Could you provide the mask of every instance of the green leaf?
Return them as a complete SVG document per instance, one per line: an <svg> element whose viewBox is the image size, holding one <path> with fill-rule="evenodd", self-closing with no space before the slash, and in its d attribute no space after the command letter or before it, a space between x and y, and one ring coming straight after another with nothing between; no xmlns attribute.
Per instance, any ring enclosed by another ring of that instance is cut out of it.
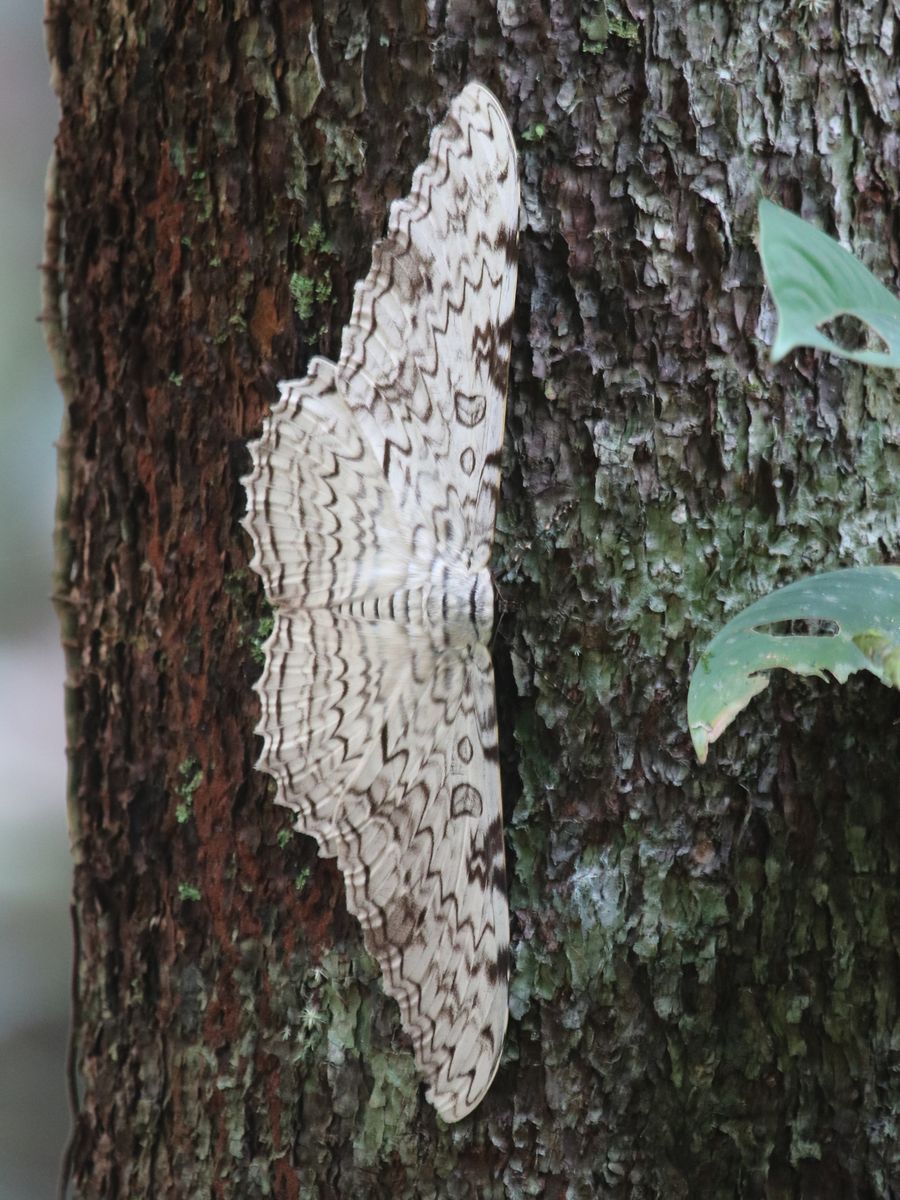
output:
<svg viewBox="0 0 900 1200"><path fill-rule="evenodd" d="M725 625L702 654L692 676L688 696L688 722L695 751L700 762L706 761L708 748L757 693L766 688L772 668L783 668L801 675L832 676L842 683L852 673L866 668L887 684L900 688L900 566L877 566L839 570L800 580L758 600ZM792 621L827 627L828 632L782 633L778 628Z"/></svg>
<svg viewBox="0 0 900 1200"><path fill-rule="evenodd" d="M765 199L759 203L760 249L766 278L780 319L771 356L776 363L797 346L809 346L867 365L900 368L900 303L849 251L807 222ZM819 326L843 315L852 315L873 328L889 346L889 352L844 349L820 331Z"/></svg>

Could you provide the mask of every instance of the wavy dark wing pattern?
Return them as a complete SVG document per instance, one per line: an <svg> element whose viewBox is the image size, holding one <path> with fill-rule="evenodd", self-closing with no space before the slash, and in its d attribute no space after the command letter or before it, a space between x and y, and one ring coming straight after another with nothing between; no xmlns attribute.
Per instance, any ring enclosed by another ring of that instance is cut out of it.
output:
<svg viewBox="0 0 900 1200"><path fill-rule="evenodd" d="M493 675L485 640L490 630L491 596L486 574L495 518L515 287L518 188L513 137L498 101L479 84L468 85L432 134L428 158L415 172L410 195L392 206L386 238L374 247L372 267L357 289L338 364L315 358L305 379L287 382L251 450L254 468L244 480L248 503L244 524L253 541L252 567L261 577L275 617L259 682L261 754L256 766L276 779L277 801L295 811L297 828L317 838L321 855L336 857L345 881L348 907L360 920L367 947L381 966L386 990L396 999L430 1101L446 1121L460 1120L480 1102L497 1070L507 1019L508 923Z"/></svg>
<svg viewBox="0 0 900 1200"><path fill-rule="evenodd" d="M497 100L482 85L470 84L452 103L445 121L433 131L428 158L414 172L410 196L392 205L386 237L374 247L370 274L357 286L351 318L344 331L338 376L350 404L412 526L424 524L438 549L475 570L487 565L493 533L504 423L517 264L518 183L515 148L508 122Z"/></svg>

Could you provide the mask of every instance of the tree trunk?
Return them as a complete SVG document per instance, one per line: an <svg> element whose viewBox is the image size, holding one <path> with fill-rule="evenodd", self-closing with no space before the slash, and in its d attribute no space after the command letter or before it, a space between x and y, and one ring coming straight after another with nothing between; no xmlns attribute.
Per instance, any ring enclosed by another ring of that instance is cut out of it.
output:
<svg viewBox="0 0 900 1200"><path fill-rule="evenodd" d="M726 614L805 571L898 558L900 426L891 377L807 353L774 370L764 354L774 324L753 239L758 195L768 195L840 234L893 286L900 184L891 13L887 6L548 3L342 3L134 4L49 0L48 39L62 110L48 237L48 320L68 410L60 451L59 592L67 661L76 950L72 1083L75 1123L65 1179L73 1197L773 1197L888 1197L900 1191L900 999L896 696L870 679L839 687L783 681L755 701L701 769L692 757L684 713L689 669ZM246 439L257 434L279 378L301 375L312 351L336 357L354 283L451 96L471 77L496 91L518 136L523 189L520 278L495 575L507 610L496 639L513 933L511 1020L502 1067L483 1105L459 1126L444 1127L424 1101L397 1015L343 905L340 875L269 801L266 778L254 771L255 676L266 611L240 526Z"/></svg>

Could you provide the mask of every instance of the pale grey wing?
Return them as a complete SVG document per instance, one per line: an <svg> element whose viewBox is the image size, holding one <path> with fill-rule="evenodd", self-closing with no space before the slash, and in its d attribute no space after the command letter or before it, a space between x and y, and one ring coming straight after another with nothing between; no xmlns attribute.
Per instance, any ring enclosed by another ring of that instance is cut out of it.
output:
<svg viewBox="0 0 900 1200"><path fill-rule="evenodd" d="M428 158L415 170L409 197L392 204L386 237L374 246L370 272L356 287L352 315L344 333L337 373L343 392L390 483L400 510L413 528L421 527L440 556L477 570L488 565L498 492L516 278L516 253L519 198L515 146L510 128L499 102L482 85L470 84L455 98L444 121L433 130Z"/></svg>
<svg viewBox="0 0 900 1200"><path fill-rule="evenodd" d="M429 638L392 623L371 621L324 609L291 614L276 612L274 629L265 646L266 666L256 687L260 697L263 747L257 766L275 777L278 802L297 813L296 829L317 838L321 856L336 856L345 881L348 910L359 918L368 948L381 967L387 992L395 997L431 1102L446 1121L458 1121L479 1103L496 1072L507 1022L508 918L493 676L489 654L481 644L462 652L437 653Z"/></svg>
<svg viewBox="0 0 900 1200"><path fill-rule="evenodd" d="M431 1102L446 1121L458 1121L478 1104L494 1077L501 1053L508 1012L508 916L493 677L489 655L484 645L436 656L428 640L416 638L408 649L409 685L398 690L372 754L331 815L338 861L346 882L348 908L360 918L367 947L382 967L387 991L395 997Z"/></svg>
<svg viewBox="0 0 900 1200"><path fill-rule="evenodd" d="M400 514L382 471L336 384L334 364L314 357L305 379L280 383L280 399L264 422L260 439L249 444L254 467L242 481L247 495L247 513L242 522L253 540L254 552L250 565L262 577L271 605L287 611L337 606L354 601L384 599L406 585L411 557L411 533Z"/></svg>
<svg viewBox="0 0 900 1200"><path fill-rule="evenodd" d="M401 690L411 687L409 649L403 628L323 608L287 613L276 608L272 632L264 645L265 665L255 688L259 696L260 716L256 730L264 742L256 767L272 775L277 784L276 801L298 813L297 828L317 839L323 856L336 856L339 846L334 823L349 787L364 787L379 764L382 731Z"/></svg>

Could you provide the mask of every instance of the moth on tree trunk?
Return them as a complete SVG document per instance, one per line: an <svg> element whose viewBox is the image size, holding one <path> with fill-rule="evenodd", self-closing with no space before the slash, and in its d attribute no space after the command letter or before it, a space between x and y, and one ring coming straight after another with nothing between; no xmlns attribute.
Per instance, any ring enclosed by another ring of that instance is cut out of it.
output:
<svg viewBox="0 0 900 1200"><path fill-rule="evenodd" d="M506 1027L509 935L494 681L487 645L493 622L492 587L488 570L498 492L515 284L519 195L513 134L496 99L483 86L469 84L432 135L429 158L415 171L410 196L392 206L386 239L375 246L370 274L358 285L338 364L313 358L306 379L281 385L281 398L253 449L254 469L245 480L253 560L276 614L258 690L264 748L258 764L277 780L277 801L298 813L297 828L316 837L323 855L338 857L349 904L400 1008L430 1100L447 1121L458 1121L479 1103L497 1070Z"/></svg>

